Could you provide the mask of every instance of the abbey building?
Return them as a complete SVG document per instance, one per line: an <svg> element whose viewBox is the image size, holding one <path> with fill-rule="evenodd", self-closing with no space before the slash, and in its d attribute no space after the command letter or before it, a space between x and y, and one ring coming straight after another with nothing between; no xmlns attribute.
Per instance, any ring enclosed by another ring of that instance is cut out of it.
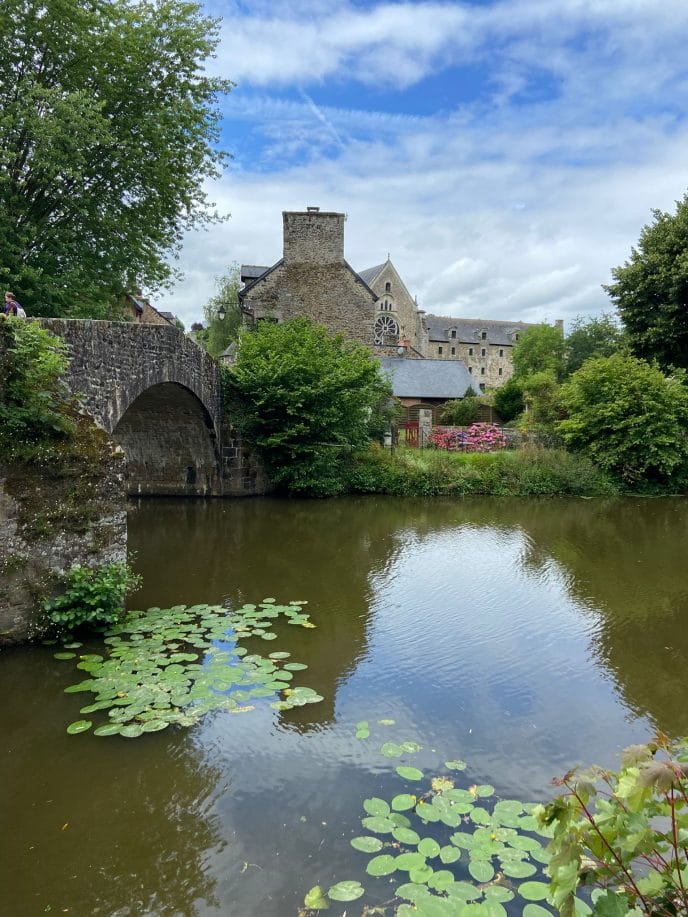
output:
<svg viewBox="0 0 688 917"><path fill-rule="evenodd" d="M241 271L242 288L239 294L244 322L251 324L263 321L283 322L304 315L336 332L367 345L379 356L432 361L462 361L471 377L476 391L502 385L513 373L511 354L519 334L528 324L520 322L457 318L426 314L412 297L391 261L359 271L354 270L344 258L344 213L321 212L318 207L308 207L304 212L283 212L283 257L273 266L243 265Z"/></svg>

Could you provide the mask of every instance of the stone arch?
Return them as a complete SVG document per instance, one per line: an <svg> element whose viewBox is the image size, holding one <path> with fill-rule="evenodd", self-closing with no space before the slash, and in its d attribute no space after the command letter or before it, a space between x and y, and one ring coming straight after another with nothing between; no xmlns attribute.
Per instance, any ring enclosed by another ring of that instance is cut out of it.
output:
<svg viewBox="0 0 688 917"><path fill-rule="evenodd" d="M213 420L202 400L188 387L176 382L165 381L149 386L129 401L128 405L121 413L112 430L113 437L124 451L126 462L126 488L129 495L207 495L218 491L220 473L217 436Z"/></svg>

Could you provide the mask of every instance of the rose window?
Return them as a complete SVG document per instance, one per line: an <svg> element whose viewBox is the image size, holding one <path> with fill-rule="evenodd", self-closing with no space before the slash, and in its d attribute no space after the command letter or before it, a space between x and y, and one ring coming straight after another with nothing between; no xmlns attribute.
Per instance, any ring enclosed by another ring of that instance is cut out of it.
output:
<svg viewBox="0 0 688 917"><path fill-rule="evenodd" d="M383 315L376 318L375 326L374 343L379 345L388 344L395 345L398 341L399 327L395 319L388 315Z"/></svg>

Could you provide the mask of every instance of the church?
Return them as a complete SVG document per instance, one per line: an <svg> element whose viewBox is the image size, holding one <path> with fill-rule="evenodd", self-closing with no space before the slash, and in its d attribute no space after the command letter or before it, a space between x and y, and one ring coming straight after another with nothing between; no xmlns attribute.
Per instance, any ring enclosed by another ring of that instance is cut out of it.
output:
<svg viewBox="0 0 688 917"><path fill-rule="evenodd" d="M426 314L411 295L391 260L360 271L354 270L344 258L344 213L324 212L312 206L303 211L283 212L283 257L273 266L242 265L239 297L244 323L251 324L263 321L283 322L304 315L336 332L366 345L381 359L425 360L430 362L459 361L465 368L469 383L477 392L496 387L507 381L513 373L512 352L520 332L530 326L523 322L459 318Z"/></svg>

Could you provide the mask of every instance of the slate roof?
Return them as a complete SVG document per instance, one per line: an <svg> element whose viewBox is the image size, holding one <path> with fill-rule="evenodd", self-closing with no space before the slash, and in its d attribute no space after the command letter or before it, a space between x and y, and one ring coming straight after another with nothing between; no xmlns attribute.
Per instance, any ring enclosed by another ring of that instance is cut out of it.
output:
<svg viewBox="0 0 688 917"><path fill-rule="evenodd" d="M256 279L269 270L269 266L247 265L241 265L241 281L244 282L254 280Z"/></svg>
<svg viewBox="0 0 688 917"><path fill-rule="evenodd" d="M425 315L424 320L428 328L430 341L448 342L452 340L457 340L461 343L480 343L482 331L486 331L487 335L486 342L490 344L511 346L515 343L514 332L527 329L532 324L518 321L512 321L477 319L460 319L444 316L431 315ZM454 327L457 331L456 338L450 338L448 331Z"/></svg>
<svg viewBox="0 0 688 917"><path fill-rule="evenodd" d="M398 397L441 398L450 399L461 398L474 381L463 362L459 360L416 360L388 357L380 359L382 371L391 378L393 394Z"/></svg>
<svg viewBox="0 0 688 917"><path fill-rule="evenodd" d="M385 266L386 262L379 265L358 272L359 277L369 286Z"/></svg>

